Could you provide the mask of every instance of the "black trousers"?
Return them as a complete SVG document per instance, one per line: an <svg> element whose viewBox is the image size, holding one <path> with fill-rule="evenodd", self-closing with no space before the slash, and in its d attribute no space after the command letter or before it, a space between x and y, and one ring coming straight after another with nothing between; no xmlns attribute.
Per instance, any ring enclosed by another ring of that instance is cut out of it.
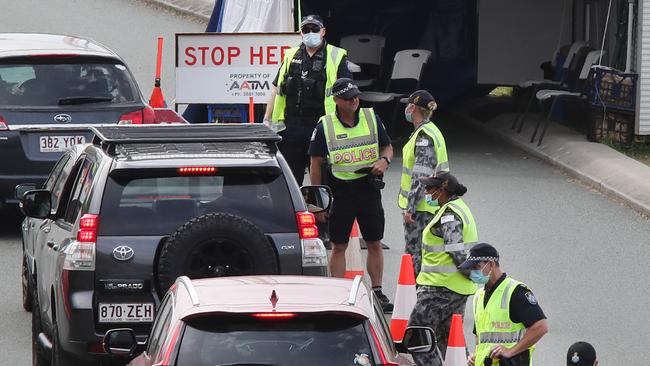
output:
<svg viewBox="0 0 650 366"><path fill-rule="evenodd" d="M286 129L279 133L283 138L279 145L279 149L286 160L299 186L302 186L306 169L309 165L310 159L308 152L311 136L315 127L318 117L302 117L298 118L292 117L288 117L285 121Z"/></svg>

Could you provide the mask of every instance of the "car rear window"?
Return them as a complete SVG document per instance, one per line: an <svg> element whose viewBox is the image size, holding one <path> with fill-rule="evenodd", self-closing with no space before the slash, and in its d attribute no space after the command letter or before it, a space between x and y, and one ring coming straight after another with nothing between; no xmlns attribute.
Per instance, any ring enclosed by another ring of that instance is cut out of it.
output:
<svg viewBox="0 0 650 366"><path fill-rule="evenodd" d="M180 176L175 169L122 170L113 172L107 181L101 209L100 235L115 236L138 235L163 235L172 234L178 228L192 218L209 213L223 212L238 215L250 221L266 233L276 233L295 232L297 229L294 209L285 179L277 169L227 169L220 169L216 175L202 176Z"/></svg>
<svg viewBox="0 0 650 366"><path fill-rule="evenodd" d="M94 104L103 105L123 104L132 103L139 100L139 93L135 87L135 83L126 67L122 63L98 62L85 62L81 58L78 63L73 59L65 59L65 63L49 62L34 62L29 59L0 64L0 105L15 106L52 107L62 105Z"/></svg>
<svg viewBox="0 0 650 366"><path fill-rule="evenodd" d="M340 314L330 315L311 315L307 316L298 314L295 318L259 320L250 315L201 317L188 323L182 337L176 365L191 366L246 365L284 365L289 366L320 365L354 365L375 364L372 354L364 320L344 316Z"/></svg>

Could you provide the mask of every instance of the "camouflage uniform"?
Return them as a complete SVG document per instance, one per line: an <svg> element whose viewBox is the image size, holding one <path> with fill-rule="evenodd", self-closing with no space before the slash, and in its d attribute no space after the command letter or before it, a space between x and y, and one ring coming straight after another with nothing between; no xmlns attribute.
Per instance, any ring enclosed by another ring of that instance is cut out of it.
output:
<svg viewBox="0 0 650 366"><path fill-rule="evenodd" d="M426 326L430 327L434 330L438 348L444 358L446 352L452 314L464 314L468 296L459 294L444 287L418 285L417 292L417 302L410 316L409 325ZM435 235L444 238L444 244L464 243L462 235L463 224L461 220L451 209L447 209L444 215L453 215L456 220L434 225L432 229ZM433 352L412 354L415 361L418 366L428 365L442 365L441 359ZM466 251L449 252L456 266L465 261ZM463 271L467 276L470 271ZM451 196L450 200L456 198Z"/></svg>
<svg viewBox="0 0 650 366"><path fill-rule="evenodd" d="M425 133L420 133L416 141L415 148L415 163L412 171L411 188L408 194L406 211L411 212L414 223L408 224L404 222L405 242L405 253L412 254L413 260L415 277L419 273L421 265L421 251L422 233L427 224L433 219L434 215L428 212L416 211L416 204L425 197L425 187L420 183L419 178L431 176L436 171L437 163L437 157L433 140ZM422 123L428 123L427 120Z"/></svg>

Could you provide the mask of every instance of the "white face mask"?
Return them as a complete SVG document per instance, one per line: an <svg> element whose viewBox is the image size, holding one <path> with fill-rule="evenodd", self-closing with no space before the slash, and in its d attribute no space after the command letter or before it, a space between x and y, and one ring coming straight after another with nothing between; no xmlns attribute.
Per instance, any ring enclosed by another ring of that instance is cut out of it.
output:
<svg viewBox="0 0 650 366"><path fill-rule="evenodd" d="M320 32L316 33L310 33L302 34L303 42L307 47L312 48L316 48L320 46L322 42Z"/></svg>

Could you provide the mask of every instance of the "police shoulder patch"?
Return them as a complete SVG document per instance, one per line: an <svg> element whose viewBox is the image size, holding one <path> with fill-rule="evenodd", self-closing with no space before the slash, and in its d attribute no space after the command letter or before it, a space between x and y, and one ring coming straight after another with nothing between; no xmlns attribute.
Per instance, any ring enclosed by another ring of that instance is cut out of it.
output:
<svg viewBox="0 0 650 366"><path fill-rule="evenodd" d="M442 215L441 222L442 224L450 222L453 222L457 220L453 214L447 214L443 216Z"/></svg>
<svg viewBox="0 0 650 366"><path fill-rule="evenodd" d="M531 305L535 305L537 304L537 300L534 294L530 291L529 291L525 293L525 296L528 301Z"/></svg>

